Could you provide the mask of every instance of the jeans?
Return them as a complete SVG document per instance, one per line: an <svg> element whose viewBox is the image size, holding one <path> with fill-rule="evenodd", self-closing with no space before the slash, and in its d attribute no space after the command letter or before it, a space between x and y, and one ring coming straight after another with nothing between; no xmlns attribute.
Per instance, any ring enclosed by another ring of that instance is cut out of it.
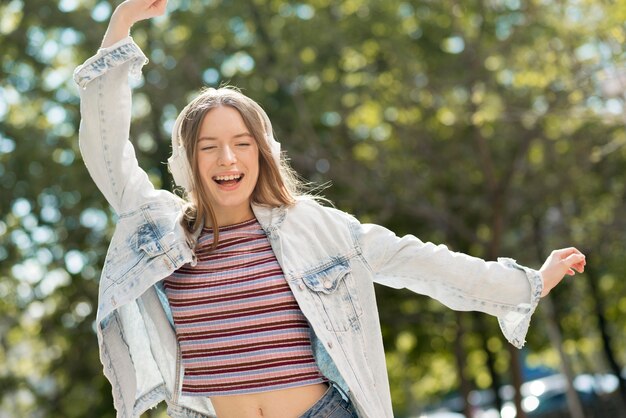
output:
<svg viewBox="0 0 626 418"><path fill-rule="evenodd" d="M341 389L331 383L325 394L308 410L304 414L299 417L302 418L359 418L352 404L347 396L342 395Z"/></svg>

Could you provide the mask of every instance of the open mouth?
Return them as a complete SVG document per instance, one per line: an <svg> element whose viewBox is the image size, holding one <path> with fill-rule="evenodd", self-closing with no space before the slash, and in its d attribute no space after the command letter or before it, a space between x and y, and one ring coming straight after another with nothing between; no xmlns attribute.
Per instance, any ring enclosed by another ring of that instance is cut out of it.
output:
<svg viewBox="0 0 626 418"><path fill-rule="evenodd" d="M220 185L225 186L230 186L234 185L238 183L243 179L244 175L240 173L240 174L233 175L219 176L215 176L214 175L213 180Z"/></svg>

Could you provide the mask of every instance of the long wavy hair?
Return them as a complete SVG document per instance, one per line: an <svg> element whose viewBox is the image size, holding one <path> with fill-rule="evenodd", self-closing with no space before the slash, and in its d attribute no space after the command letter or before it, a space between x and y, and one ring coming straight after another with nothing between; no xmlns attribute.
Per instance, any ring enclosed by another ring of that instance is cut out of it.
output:
<svg viewBox="0 0 626 418"><path fill-rule="evenodd" d="M183 208L182 223L192 247L196 245L195 232L208 222L213 228L214 238L212 249L217 248L219 237L219 227L211 201L203 186L198 167L197 154L197 145L201 124L206 114L217 107L228 106L238 111L257 144L259 151L259 176L251 197L252 203L274 207L294 205L297 197L303 195L304 185L283 155L279 156L280 164L273 155L267 137L272 137L271 126L266 126L267 116L260 105L233 87L222 87L218 89L211 88L205 89L190 103L181 125L181 137L192 172L192 188L186 195L187 204Z"/></svg>

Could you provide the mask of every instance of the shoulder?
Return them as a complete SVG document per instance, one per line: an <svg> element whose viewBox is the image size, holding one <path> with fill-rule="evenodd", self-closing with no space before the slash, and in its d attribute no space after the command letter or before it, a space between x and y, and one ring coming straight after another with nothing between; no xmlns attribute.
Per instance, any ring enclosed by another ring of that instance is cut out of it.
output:
<svg viewBox="0 0 626 418"><path fill-rule="evenodd" d="M346 260L358 255L361 251L358 239L360 225L355 218L343 211L322 205L321 203L309 198L299 198L295 205L284 208L284 215L276 231L281 240L283 257L289 261L289 269L303 271L324 264L335 262L339 260Z"/></svg>
<svg viewBox="0 0 626 418"><path fill-rule="evenodd" d="M351 215L341 210L323 205L314 199L308 198L300 198L295 205L287 209L283 224L280 228L284 236L296 237L297 241L304 244L311 243L317 243L329 246L337 246L337 248L352 248L356 246L360 235L361 224Z"/></svg>
<svg viewBox="0 0 626 418"><path fill-rule="evenodd" d="M296 204L287 210L288 216L300 218L304 221L315 223L321 222L325 222L346 224L359 223L357 219L352 215L346 212L333 207L323 205L320 201L310 197L298 197Z"/></svg>

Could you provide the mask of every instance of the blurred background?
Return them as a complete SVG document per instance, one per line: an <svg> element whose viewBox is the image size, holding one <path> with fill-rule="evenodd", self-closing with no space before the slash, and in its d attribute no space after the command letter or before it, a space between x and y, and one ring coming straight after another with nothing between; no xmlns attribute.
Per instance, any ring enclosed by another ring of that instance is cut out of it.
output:
<svg viewBox="0 0 626 418"><path fill-rule="evenodd" d="M373 222L486 259L508 256L537 269L551 249L574 245L587 253L587 273L567 280L539 304L523 351L514 350L501 336L496 319L483 314L456 313L425 297L377 286L377 293L396 417L626 417L626 386L622 377L626 360L626 197L626 109L626 1L614 0L171 0L169 16L137 24L132 35L151 60L135 87L132 136L141 163L156 186L170 189L173 183L164 163L170 152L169 135L175 116L193 94L203 86L235 85L264 106L273 121L277 136L299 173L318 184L333 182L323 193L341 209ZM0 393L0 417L114 417L110 386L102 374L94 326L98 279L115 218L84 168L78 149L79 104L72 69L96 52L115 2L91 0L1 0L0 5ZM143 417L165 417L161 407Z"/></svg>

